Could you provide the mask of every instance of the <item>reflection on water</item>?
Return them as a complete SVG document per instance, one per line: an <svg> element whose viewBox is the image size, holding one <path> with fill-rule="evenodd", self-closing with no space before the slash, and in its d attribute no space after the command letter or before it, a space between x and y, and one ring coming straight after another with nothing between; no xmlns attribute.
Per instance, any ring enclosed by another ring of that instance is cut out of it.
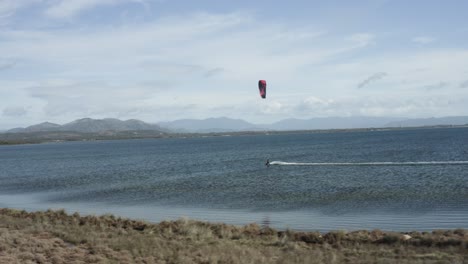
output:
<svg viewBox="0 0 468 264"><path fill-rule="evenodd" d="M262 218L261 223L261 227L266 228L270 227L271 225L270 217L267 215L266 215Z"/></svg>

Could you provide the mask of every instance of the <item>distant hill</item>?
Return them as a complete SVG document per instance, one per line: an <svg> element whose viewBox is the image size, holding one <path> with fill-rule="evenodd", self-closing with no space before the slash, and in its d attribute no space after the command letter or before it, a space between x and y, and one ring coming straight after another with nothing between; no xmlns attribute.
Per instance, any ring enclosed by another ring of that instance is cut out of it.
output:
<svg viewBox="0 0 468 264"><path fill-rule="evenodd" d="M53 123L48 122L44 122L39 124L30 126L24 130L26 131L24 132L30 132L47 131L52 131L57 129L60 128L60 125Z"/></svg>
<svg viewBox="0 0 468 264"><path fill-rule="evenodd" d="M327 129L367 128L372 127L382 127L389 122L401 120L397 118L385 117L334 117L324 118L302 119L286 119L270 124L253 124L240 119L234 119L223 117L218 118L212 118L200 120L194 119L185 119L168 122L162 122L158 123L160 126L165 127L174 131L183 132L197 132L201 133L216 132L249 131L275 130L279 131L292 130L304 130Z"/></svg>
<svg viewBox="0 0 468 264"><path fill-rule="evenodd" d="M48 122L45 122L38 124L26 127L27 128L16 128L8 130L7 132L12 133L19 133L19 132L23 133L34 132L51 131L55 131L59 130L61 126L60 125Z"/></svg>
<svg viewBox="0 0 468 264"><path fill-rule="evenodd" d="M328 117L326 118L298 119L285 119L278 122L272 124L268 126L270 129L277 130L304 130L327 129L345 129L360 128L383 127L390 122L399 120L398 118L386 117Z"/></svg>
<svg viewBox="0 0 468 264"><path fill-rule="evenodd" d="M233 119L224 117L216 118L210 118L201 120L195 119L185 119L168 122L162 122L158 123L161 127L165 127L173 131L182 132L196 132L200 133L219 132L250 131L254 131L273 130L277 131L296 130L310 130L333 129L377 128L388 127L406 127L423 126L446 125L461 125L468 124L468 117L453 117L439 118L417 119L406 119L391 117L377 117L355 116L353 117L332 117L304 119L286 119L270 124L253 124L240 119Z"/></svg>
<svg viewBox="0 0 468 264"><path fill-rule="evenodd" d="M164 127L174 131L183 132L210 133L208 132L223 132L246 131L251 131L260 130L262 129L258 126L240 119L234 119L223 117L217 118L210 118L201 120L197 119L184 119L167 122L161 122L157 124Z"/></svg>
<svg viewBox="0 0 468 264"><path fill-rule="evenodd" d="M235 119L224 117L201 119L184 119L167 122L161 122L157 124L150 124L139 120L133 119L123 121L115 118L95 119L87 118L79 119L69 123L62 125L46 122L24 128L16 128L5 131L3 133L61 132L100 133L110 131L116 132L127 131L154 131L166 133L211 133L230 132L253 131L263 131L312 130L335 129L371 128L394 127L413 127L447 125L468 125L468 116L447 117L437 118L406 119L387 117L363 117L337 117L302 119L286 119L270 124L255 124L239 119Z"/></svg>
<svg viewBox="0 0 468 264"><path fill-rule="evenodd" d="M53 124L55 123L46 122L24 128L16 128L5 131L8 133L18 133L41 132L71 131L75 132L94 133L109 131L137 131L148 130L166 132L166 130L157 125L149 124L139 120L132 119L124 121L112 118L100 119L82 118L63 125Z"/></svg>
<svg viewBox="0 0 468 264"><path fill-rule="evenodd" d="M414 127L427 126L450 125L468 125L468 116L454 116L452 117L430 118L408 119L400 121L396 121L390 122L385 125L387 127Z"/></svg>
<svg viewBox="0 0 468 264"><path fill-rule="evenodd" d="M61 131L91 132L114 131L120 131L143 130L163 130L157 125L149 124L139 120L132 119L124 121L117 119L112 118L100 119L82 118L69 123L65 124L61 127Z"/></svg>

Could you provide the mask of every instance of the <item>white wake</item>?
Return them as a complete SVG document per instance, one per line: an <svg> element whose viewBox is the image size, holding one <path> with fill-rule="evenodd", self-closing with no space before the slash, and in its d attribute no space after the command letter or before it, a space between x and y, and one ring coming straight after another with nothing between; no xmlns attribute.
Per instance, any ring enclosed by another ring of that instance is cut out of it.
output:
<svg viewBox="0 0 468 264"><path fill-rule="evenodd" d="M324 162L312 163L294 162L272 161L269 165L292 166L393 166L416 165L468 165L468 161L427 161L405 162L330 162L332 163Z"/></svg>

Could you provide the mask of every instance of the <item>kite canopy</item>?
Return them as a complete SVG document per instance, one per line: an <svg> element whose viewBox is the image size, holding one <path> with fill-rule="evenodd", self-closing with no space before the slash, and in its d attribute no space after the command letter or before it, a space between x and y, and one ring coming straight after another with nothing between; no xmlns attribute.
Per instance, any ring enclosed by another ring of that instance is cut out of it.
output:
<svg viewBox="0 0 468 264"><path fill-rule="evenodd" d="M266 81L264 80L259 80L258 85L259 90L261 98L265 99L266 97Z"/></svg>

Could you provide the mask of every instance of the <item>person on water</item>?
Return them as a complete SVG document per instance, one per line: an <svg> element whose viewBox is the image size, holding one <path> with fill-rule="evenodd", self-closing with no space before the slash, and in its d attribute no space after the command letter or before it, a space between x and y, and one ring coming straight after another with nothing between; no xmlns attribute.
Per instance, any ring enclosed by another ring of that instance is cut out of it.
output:
<svg viewBox="0 0 468 264"><path fill-rule="evenodd" d="M269 159L268 158L265 164L265 166L269 167L270 165Z"/></svg>

